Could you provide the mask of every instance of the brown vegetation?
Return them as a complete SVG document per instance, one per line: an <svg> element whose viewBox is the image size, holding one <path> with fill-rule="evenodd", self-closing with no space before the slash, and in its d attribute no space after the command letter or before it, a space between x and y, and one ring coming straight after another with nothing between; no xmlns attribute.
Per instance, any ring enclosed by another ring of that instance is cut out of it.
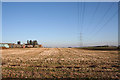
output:
<svg viewBox="0 0 120 80"><path fill-rule="evenodd" d="M2 72L3 78L106 78L119 79L120 73L119 75L118 68L119 68L118 61L119 63L118 56L118 52L116 51L101 51L87 50L68 48L23 48L25 49L21 48L18 49L16 48L12 49L6 49L2 50Z"/></svg>

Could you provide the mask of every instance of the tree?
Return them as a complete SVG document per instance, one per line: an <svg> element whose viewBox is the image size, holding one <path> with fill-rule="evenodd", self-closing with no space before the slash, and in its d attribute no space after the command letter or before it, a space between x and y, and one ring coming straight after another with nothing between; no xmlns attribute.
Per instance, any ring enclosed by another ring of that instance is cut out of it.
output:
<svg viewBox="0 0 120 80"><path fill-rule="evenodd" d="M22 43L19 41L16 43L20 45Z"/></svg>
<svg viewBox="0 0 120 80"><path fill-rule="evenodd" d="M27 42L28 46L30 43L28 39Z"/></svg>
<svg viewBox="0 0 120 80"><path fill-rule="evenodd" d="M31 39L30 41L30 45L33 45L33 43Z"/></svg>
<svg viewBox="0 0 120 80"><path fill-rule="evenodd" d="M33 45L38 45L38 44L37 40L34 40L33 43Z"/></svg>
<svg viewBox="0 0 120 80"><path fill-rule="evenodd" d="M36 39L35 41L35 45L38 45L38 43Z"/></svg>

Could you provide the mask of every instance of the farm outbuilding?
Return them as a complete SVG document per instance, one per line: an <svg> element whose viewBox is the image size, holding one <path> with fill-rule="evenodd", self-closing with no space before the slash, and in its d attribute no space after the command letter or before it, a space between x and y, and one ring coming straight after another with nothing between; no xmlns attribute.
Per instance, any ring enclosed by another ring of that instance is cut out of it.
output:
<svg viewBox="0 0 120 80"><path fill-rule="evenodd" d="M39 45L34 45L34 48L39 48Z"/></svg>
<svg viewBox="0 0 120 80"><path fill-rule="evenodd" d="M44 46L40 45L38 46L41 48Z"/></svg>
<svg viewBox="0 0 120 80"><path fill-rule="evenodd" d="M33 45L26 45L26 48L33 48Z"/></svg>
<svg viewBox="0 0 120 80"><path fill-rule="evenodd" d="M7 44L0 43L0 48L9 48L9 45Z"/></svg>
<svg viewBox="0 0 120 80"><path fill-rule="evenodd" d="M42 47L41 43L40 46L37 42L37 40L34 40L32 44L32 40L28 41L27 39L27 44L23 43L25 44L21 44L20 40L19 42L18 40L17 44L13 43L0 43L0 47L9 48L42 48ZM31 45L30 43L31 41Z"/></svg>
<svg viewBox="0 0 120 80"><path fill-rule="evenodd" d="M14 45L16 44L12 43L8 43L9 47L10 48L14 48Z"/></svg>

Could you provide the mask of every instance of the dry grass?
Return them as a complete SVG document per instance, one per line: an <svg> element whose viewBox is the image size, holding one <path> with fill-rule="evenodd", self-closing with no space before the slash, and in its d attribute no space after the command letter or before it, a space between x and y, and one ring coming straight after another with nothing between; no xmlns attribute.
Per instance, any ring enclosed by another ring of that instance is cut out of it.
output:
<svg viewBox="0 0 120 80"><path fill-rule="evenodd" d="M108 78L119 79L120 73L119 75L118 68L118 52L116 51L101 51L85 50L69 48L27 48L23 49L6 49L2 50L2 72L3 78L86 78L84 77L91 78Z"/></svg>

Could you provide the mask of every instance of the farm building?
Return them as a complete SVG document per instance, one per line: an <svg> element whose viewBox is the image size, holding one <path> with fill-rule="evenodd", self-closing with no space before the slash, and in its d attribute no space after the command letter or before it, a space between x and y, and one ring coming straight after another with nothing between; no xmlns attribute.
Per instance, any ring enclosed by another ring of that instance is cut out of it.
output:
<svg viewBox="0 0 120 80"><path fill-rule="evenodd" d="M34 45L34 48L39 48L39 45Z"/></svg>
<svg viewBox="0 0 120 80"><path fill-rule="evenodd" d="M33 48L33 45L27 45L26 43L25 47L28 48Z"/></svg>
<svg viewBox="0 0 120 80"><path fill-rule="evenodd" d="M44 47L41 45L39 45L39 47Z"/></svg>
<svg viewBox="0 0 120 80"><path fill-rule="evenodd" d="M13 48L15 44L13 43L8 43L9 47L9 48Z"/></svg>
<svg viewBox="0 0 120 80"><path fill-rule="evenodd" d="M27 44L25 44L26 46L26 48L41 48L42 46L43 45L39 45L37 41L38 40L32 40L34 41L30 40L27 40Z"/></svg>
<svg viewBox="0 0 120 80"><path fill-rule="evenodd" d="M2 45L0 46L3 46L11 48L22 48L24 46L22 45L21 45L13 43L1 43Z"/></svg>
<svg viewBox="0 0 120 80"><path fill-rule="evenodd" d="M37 42L37 40L31 41L33 40L28 41L30 40L27 40L27 44L21 44L20 40L19 42L18 40L17 44L13 43L0 43L0 47L1 47L4 48L2 47L7 48L41 48L42 46L43 45L39 45Z"/></svg>
<svg viewBox="0 0 120 80"><path fill-rule="evenodd" d="M0 48L9 48L9 45L4 43L0 43Z"/></svg>
<svg viewBox="0 0 120 80"><path fill-rule="evenodd" d="M19 44L15 44L15 46L14 44L15 48L22 48L23 46Z"/></svg>

